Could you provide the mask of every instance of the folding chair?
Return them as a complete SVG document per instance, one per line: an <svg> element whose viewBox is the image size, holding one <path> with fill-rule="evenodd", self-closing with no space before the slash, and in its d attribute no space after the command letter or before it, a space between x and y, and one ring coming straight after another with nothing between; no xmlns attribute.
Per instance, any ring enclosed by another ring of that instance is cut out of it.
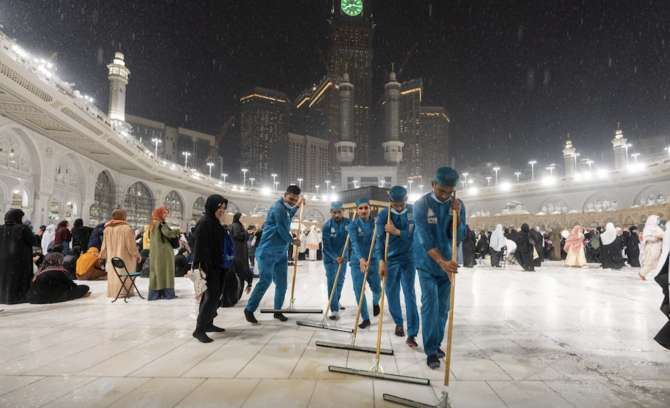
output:
<svg viewBox="0 0 670 408"><path fill-rule="evenodd" d="M115 272L122 284L122 286L117 294L116 298L111 302L113 303L117 300L124 288L128 294L130 290L134 287L137 293L140 298L144 299L141 295L135 283L135 279L140 276L140 272L129 273L125 265L124 261L120 258L114 257L111 261L113 268ZM125 273L120 273L116 268L125 270ZM129 279L130 283L130 286L126 288L126 283ZM124 298L124 300L127 304L127 294Z"/></svg>

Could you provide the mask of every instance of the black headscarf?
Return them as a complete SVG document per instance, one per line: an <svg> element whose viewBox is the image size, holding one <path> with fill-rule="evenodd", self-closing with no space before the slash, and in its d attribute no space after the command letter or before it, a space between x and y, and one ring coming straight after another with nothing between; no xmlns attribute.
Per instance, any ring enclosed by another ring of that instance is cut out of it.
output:
<svg viewBox="0 0 670 408"><path fill-rule="evenodd" d="M22 223L22 219L25 214L22 210L18 209L10 209L5 215L5 225L7 226L11 226Z"/></svg>
<svg viewBox="0 0 670 408"><path fill-rule="evenodd" d="M79 228L83 226L83 219L76 219L74 222L74 226L75 228Z"/></svg>
<svg viewBox="0 0 670 408"><path fill-rule="evenodd" d="M242 217L242 213L238 213L234 214L233 222L232 222L233 224L238 223L240 223L240 218Z"/></svg>
<svg viewBox="0 0 670 408"><path fill-rule="evenodd" d="M199 221L195 228L195 240L193 249L193 263L208 263L216 265L220 265L224 263L223 252L223 228L220 222L216 217L217 210L224 204L229 203L222 195L215 194L208 197L205 206L205 214Z"/></svg>

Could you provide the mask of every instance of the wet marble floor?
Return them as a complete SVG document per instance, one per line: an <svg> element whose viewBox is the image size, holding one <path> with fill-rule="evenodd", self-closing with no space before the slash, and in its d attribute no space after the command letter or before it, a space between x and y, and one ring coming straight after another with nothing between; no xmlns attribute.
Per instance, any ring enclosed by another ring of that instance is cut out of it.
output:
<svg viewBox="0 0 670 408"><path fill-rule="evenodd" d="M432 386L421 386L329 373L328 365L368 369L374 360L372 354L316 347L315 341L349 342L348 334L295 325L296 319L321 320L319 315L291 315L285 324L257 312L260 324L249 325L242 314L248 295L234 308L220 309L216 324L227 329L225 333L211 335L215 342L203 345L191 337L197 312L190 281L180 277L175 285L179 300L148 302L135 296L126 304L105 298L106 282L92 282L92 297L56 305L8 305L0 315L0 407L398 407L381 399L384 392L435 404L444 376L444 363L438 371L427 368L422 348L410 349L393 333L394 325L387 311L383 320L382 347L395 349L395 356L382 356L381 363L385 372L431 379ZM632 270L568 269L550 262L535 273L524 273L517 267L498 269L480 266L458 274L450 393L454 407L670 407L670 356L652 338L666 321L658 309L663 295L655 282L641 282ZM319 262L301 262L296 285L296 307L323 308L327 302L324 268ZM347 308L338 325L352 328L356 310L351 281L347 276L342 302ZM358 344L376 346L378 320L358 334ZM273 288L269 290L261 307L271 307ZM139 290L146 295L149 280L138 279ZM112 385L114 389L100 396L100 389Z"/></svg>

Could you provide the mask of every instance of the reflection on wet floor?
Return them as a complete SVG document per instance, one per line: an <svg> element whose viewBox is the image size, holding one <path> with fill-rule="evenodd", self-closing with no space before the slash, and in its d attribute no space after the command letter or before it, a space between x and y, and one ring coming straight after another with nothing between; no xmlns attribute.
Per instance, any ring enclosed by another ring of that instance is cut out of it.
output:
<svg viewBox="0 0 670 408"><path fill-rule="evenodd" d="M225 333L212 333L213 343L202 344L191 338L198 306L191 298L192 284L186 279L177 279L178 300L150 302L134 297L126 304L105 299L106 282L91 282L93 297L61 304L6 306L0 317L0 406L17 407L127 407L131 406L182 407L228 406L241 407L308 407L337 406L380 407L395 406L381 400L385 391L433 404L440 393L444 371L428 369L418 335L419 348L413 350L393 334L394 324L386 310L383 328L382 347L395 349L395 356L382 356L381 363L386 372L431 379L433 388L329 373L328 365L369 369L375 355L316 347L315 341L348 342L349 334L295 325L295 320L321 320L319 315L291 315L285 324L257 312L260 325L247 324L242 312L247 296L235 308L219 309L216 325L227 328ZM662 295L654 281L641 282L632 269L605 271L595 268L574 270L549 262L535 273L522 273L518 267L496 269L480 266L458 274L450 395L455 407L670 407L670 355L652 339L666 320L659 310ZM327 302L324 268L320 262L302 261L297 275L296 308L324 308ZM337 325L352 328L356 310L351 278L347 276L341 304L348 306ZM377 320L371 328L359 331L358 345L376 346ZM272 307L273 287L268 292L261 307ZM110 381L115 387L103 396L97 392ZM148 280L139 279L140 292L147 292Z"/></svg>

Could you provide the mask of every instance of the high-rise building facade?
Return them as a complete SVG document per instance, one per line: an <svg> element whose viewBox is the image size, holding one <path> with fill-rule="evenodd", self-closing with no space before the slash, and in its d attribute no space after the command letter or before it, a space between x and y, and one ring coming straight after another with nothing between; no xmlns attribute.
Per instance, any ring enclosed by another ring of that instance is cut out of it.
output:
<svg viewBox="0 0 670 408"><path fill-rule="evenodd" d="M372 73L373 51L372 46L374 31L371 9L371 0L335 0L331 11L330 28L330 44L328 58L331 72L348 73L349 77L354 89L353 101L354 109L354 136L353 141L356 145L356 163L365 165L369 162L373 149L371 137Z"/></svg>
<svg viewBox="0 0 670 408"><path fill-rule="evenodd" d="M444 107L421 107L420 111L419 132L420 136L419 141L419 153L421 158L421 162L417 176L421 176L424 183L428 183L434 176L436 170L441 167L450 165L449 160L449 127L450 119L448 113Z"/></svg>
<svg viewBox="0 0 670 408"><path fill-rule="evenodd" d="M290 103L285 93L258 87L245 93L240 99L241 107L241 118L240 122L241 132L241 155L240 166L249 170L247 177L253 177L260 181L260 179L269 179L272 174L278 174L281 180L285 180L287 166L288 130L290 115Z"/></svg>
<svg viewBox="0 0 670 408"><path fill-rule="evenodd" d="M422 152L421 136L420 129L421 107L423 88L421 79L415 79L402 84L400 90L400 140L404 142L403 167L408 178L414 178L422 175L422 164L425 158L421 156Z"/></svg>
<svg viewBox="0 0 670 408"><path fill-rule="evenodd" d="M288 138L288 179L286 184L300 184L297 179L302 179L302 186L304 191L309 192L316 192L316 186L320 186L321 192L325 193L328 170L328 153L329 145L328 140L311 136L289 133Z"/></svg>

